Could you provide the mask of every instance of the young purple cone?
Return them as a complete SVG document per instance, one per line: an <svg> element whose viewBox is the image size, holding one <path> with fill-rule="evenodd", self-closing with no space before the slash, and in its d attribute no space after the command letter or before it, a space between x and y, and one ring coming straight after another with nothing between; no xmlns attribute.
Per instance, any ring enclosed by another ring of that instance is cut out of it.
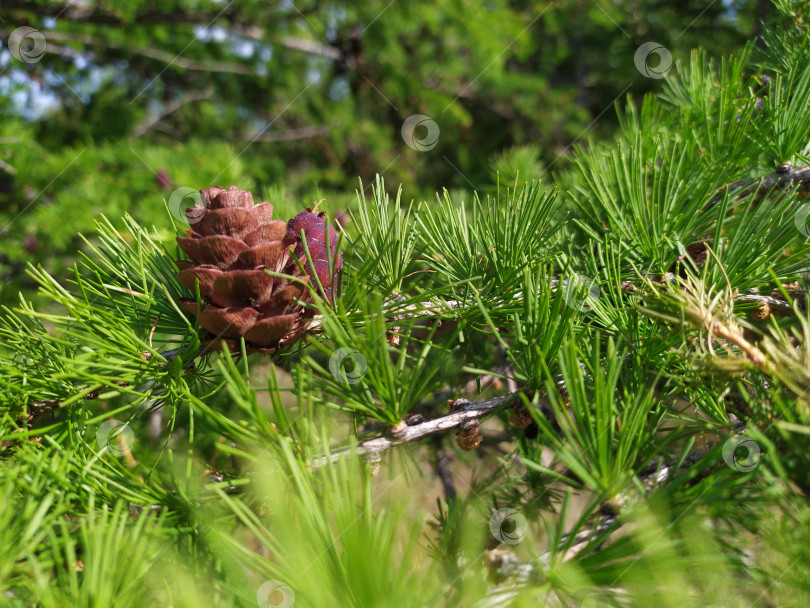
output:
<svg viewBox="0 0 810 608"><path fill-rule="evenodd" d="M192 261L177 261L181 271L176 275L181 284L194 292L198 286L202 302L200 309L195 300L183 298L178 303L196 316L197 322L218 340L232 341L243 337L251 350L267 352L295 341L307 330L314 312L297 301L305 302L311 299L307 284L317 287L313 277L317 275L330 302L342 261L334 230L326 226L325 213L301 212L288 222L272 219L273 207L268 201L254 206L252 193L231 186L227 191L219 186L200 190L204 207L189 208L186 213L191 226L186 237L177 237L177 243ZM330 234L334 273L330 277L326 246L326 233ZM314 271L307 260L300 234L304 230ZM271 276L266 270L287 275L283 278Z"/></svg>

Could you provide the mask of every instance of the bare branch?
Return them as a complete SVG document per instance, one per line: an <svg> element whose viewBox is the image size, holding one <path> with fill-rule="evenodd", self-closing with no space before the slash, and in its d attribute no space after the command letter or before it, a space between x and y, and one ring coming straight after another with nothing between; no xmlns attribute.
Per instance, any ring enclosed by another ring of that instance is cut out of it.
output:
<svg viewBox="0 0 810 608"><path fill-rule="evenodd" d="M74 49L69 49L53 44L54 42L76 43L110 49L115 51L143 56L164 63L168 66L193 71L230 73L245 75L256 75L255 69L250 66L242 64L222 61L197 61L179 57L176 53L168 52L153 48L124 44L90 36L69 34L61 32L48 32L46 38L49 44L45 47L46 52L62 55L74 56L80 53Z"/></svg>
<svg viewBox="0 0 810 608"><path fill-rule="evenodd" d="M173 100L165 105L162 111L150 113L145 120L134 129L133 134L135 137L139 137L155 126L157 123L170 114L176 111L185 105L198 101L211 99L213 95L213 91L209 89L201 92L192 92L185 95L181 98Z"/></svg>
<svg viewBox="0 0 810 608"><path fill-rule="evenodd" d="M17 174L17 170L12 166L4 161L0 160L0 170L2 170L11 175Z"/></svg>
<svg viewBox="0 0 810 608"><path fill-rule="evenodd" d="M387 433L378 437L360 442L356 448L349 448L333 452L328 456L317 458L313 461L313 466L318 467L337 461L344 455L364 455L374 460L383 452L393 447L421 439L425 437L459 427L468 422L478 420L489 414L494 412L517 397L521 391L516 391L480 403L472 403L465 399L455 401L458 405L452 413L435 419L410 426L403 422L396 426L389 429Z"/></svg>
<svg viewBox="0 0 810 608"><path fill-rule="evenodd" d="M775 172L760 178L750 178L742 180L731 185L730 190L735 190L735 196L746 196L756 191L757 195L761 197L771 189L775 187L786 188L797 185L805 195L810 187L810 167L801 167L795 168L788 164L782 166Z"/></svg>
<svg viewBox="0 0 810 608"><path fill-rule="evenodd" d="M190 25L209 25L219 19L235 25L249 27L240 20L238 4L221 9L214 9L209 11L187 10L178 6L168 10L155 9L142 11L126 18L114 10L101 6L97 3L91 3L70 1L62 3L43 3L32 0L4 0L3 8L7 10L20 10L29 11L41 16L48 16L67 21L104 25L121 26L133 24L146 25L166 23ZM297 10L293 12L276 12L271 15L265 15L265 19L284 20L282 19L296 18L296 14L305 15Z"/></svg>
<svg viewBox="0 0 810 608"><path fill-rule="evenodd" d="M439 438L434 448L435 464L435 470L443 488L446 501L456 500L457 495L455 485L453 479L452 473L449 466L453 453L444 446Z"/></svg>
<svg viewBox="0 0 810 608"><path fill-rule="evenodd" d="M310 54L320 56L333 61L339 61L343 59L343 53L337 48L330 45L320 43L310 40L292 37L286 37L280 41L284 47L292 50L296 50Z"/></svg>
<svg viewBox="0 0 810 608"><path fill-rule="evenodd" d="M763 305L767 305L771 308L778 310L785 313L794 314L794 309L787 301L771 296L767 296L751 293L739 294L734 297L735 301L743 303L757 303Z"/></svg>
<svg viewBox="0 0 810 608"><path fill-rule="evenodd" d="M305 127L283 131L276 133L265 133L257 137L250 137L245 139L253 142L277 142L292 141L312 138L328 134L331 128L327 126L319 126L317 127Z"/></svg>
<svg viewBox="0 0 810 608"><path fill-rule="evenodd" d="M16 9L30 11L39 15L57 18L61 20L110 26L147 25L155 25L167 23L178 25L200 25L208 27L215 23L224 22L228 25L227 29L240 36L260 41L264 38L262 29L253 24L245 22L239 15L238 4L230 9L211 11L188 11L182 8L175 8L171 10L149 10L126 18L114 11L95 5L91 6L79 3L69 2L65 4L43 4L28 0L5 0L3 7L7 10ZM288 49L322 57L334 61L342 61L344 57L343 52L335 46L292 36L288 36L272 42ZM280 21L287 19L307 18L305 13L296 8L294 12L278 12L273 15L273 20ZM144 50L154 53L153 58L164 60L159 55L163 52L152 49L139 49L136 53L149 56ZM53 34L65 35L57 32L48 32L48 39L58 40ZM266 24L271 20L265 15L261 21ZM239 71L234 73L254 74L252 70L248 72ZM206 71L232 71L226 69ZM179 60L172 63L180 66ZM108 43L109 48L117 48ZM220 65L239 65L223 63Z"/></svg>

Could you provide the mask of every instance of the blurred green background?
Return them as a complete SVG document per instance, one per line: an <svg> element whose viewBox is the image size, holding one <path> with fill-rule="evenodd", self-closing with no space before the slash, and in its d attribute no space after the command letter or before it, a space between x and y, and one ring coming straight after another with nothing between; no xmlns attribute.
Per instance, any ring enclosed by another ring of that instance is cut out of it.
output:
<svg viewBox="0 0 810 608"><path fill-rule="evenodd" d="M83 245L76 234L93 234L93 220L104 214L115 223L127 211L142 223L172 232L163 202L177 188L235 184L288 210L325 197L332 212L350 205L360 177L367 186L378 172L392 191L403 185L403 200L432 200L441 187L468 193L494 189L499 171L502 183L567 169L571 146L611 135L617 126L613 104L658 88L661 81L641 74L633 57L642 43L656 41L677 61L687 59L689 50L701 46L715 56L732 54L754 35L773 7L765 0L595 0L489 0L484 2L455 0L281 1L150 0L65 2L2 0L0 14L0 302L8 303L33 286L23 273L27 262L40 263L60 277ZM37 30L23 40L21 60L8 37L23 25Z"/></svg>

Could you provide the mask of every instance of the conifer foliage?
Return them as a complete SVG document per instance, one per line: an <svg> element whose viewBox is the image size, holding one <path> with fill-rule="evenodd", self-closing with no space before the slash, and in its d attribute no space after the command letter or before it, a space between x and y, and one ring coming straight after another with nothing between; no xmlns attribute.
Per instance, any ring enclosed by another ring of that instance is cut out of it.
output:
<svg viewBox="0 0 810 608"><path fill-rule="evenodd" d="M146 228L125 217L126 232L103 219L66 285L41 267L28 268L40 289L37 305L24 299L0 315L0 606L349 606L804 606L810 601L810 503L810 314L806 297L810 275L810 103L810 20L803 4L779 0L780 18L740 54L714 59L699 50L665 77L662 93L619 108L622 130L614 140L576 148L574 171L517 182L463 201L446 191L434 201L406 203L378 178L368 193L363 185L339 224L327 200L321 212L274 200L256 205L246 190L203 188L203 207L188 210L186 226Z"/></svg>

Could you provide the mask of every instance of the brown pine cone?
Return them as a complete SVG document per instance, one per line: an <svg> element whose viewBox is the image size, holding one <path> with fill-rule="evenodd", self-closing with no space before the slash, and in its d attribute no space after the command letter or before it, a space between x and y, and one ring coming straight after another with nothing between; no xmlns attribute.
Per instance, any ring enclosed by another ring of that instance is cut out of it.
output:
<svg viewBox="0 0 810 608"><path fill-rule="evenodd" d="M458 445L462 450L469 451L476 449L481 443L483 438L479 431L479 425L478 421L470 421L461 427L456 439Z"/></svg>
<svg viewBox="0 0 810 608"><path fill-rule="evenodd" d="M197 322L214 336L214 341L244 338L249 350L267 352L295 341L309 326L315 310L301 305L311 299L307 284L316 273L330 303L342 262L334 229L328 227L334 274L330 277L325 241L327 230L325 212L315 213L308 208L288 222L272 219L273 207L268 201L254 206L252 193L231 186L228 190L214 186L200 191L204 207L189 208L186 213L191 227L187 237L177 237L177 244L192 260L176 262L181 269L177 276L181 284L194 292L198 283L202 302L199 312L196 300L183 298L178 303L196 316ZM300 235L303 228L314 269L309 266ZM286 275L290 278L272 277L266 270Z"/></svg>
<svg viewBox="0 0 810 608"><path fill-rule="evenodd" d="M521 404L514 407L510 412L510 424L519 428L524 428L529 426L533 421L531 414L527 408Z"/></svg>

